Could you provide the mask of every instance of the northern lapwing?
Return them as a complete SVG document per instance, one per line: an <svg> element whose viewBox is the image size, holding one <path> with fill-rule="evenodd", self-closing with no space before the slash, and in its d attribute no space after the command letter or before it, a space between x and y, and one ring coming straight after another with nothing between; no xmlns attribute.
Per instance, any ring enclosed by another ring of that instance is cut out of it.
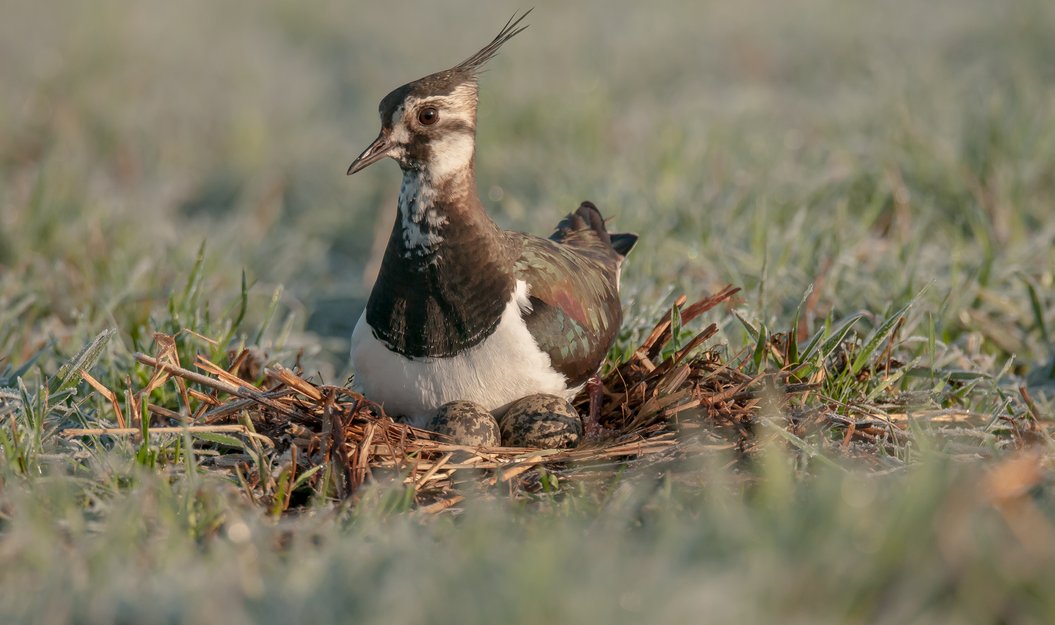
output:
<svg viewBox="0 0 1055 625"><path fill-rule="evenodd" d="M442 404L466 399L497 413L522 397L542 393L570 399L596 374L621 325L619 278L622 262L638 238L632 233L608 233L599 210L588 201L563 219L548 239L500 229L488 215L477 194L474 164L479 72L501 46L522 31L525 14L510 19L491 42L460 64L401 86L384 97L379 106L381 133L349 166L349 176L388 156L397 161L403 173L396 218L369 301L353 332L351 354L356 384L368 398L382 404L386 411L421 427Z"/></svg>

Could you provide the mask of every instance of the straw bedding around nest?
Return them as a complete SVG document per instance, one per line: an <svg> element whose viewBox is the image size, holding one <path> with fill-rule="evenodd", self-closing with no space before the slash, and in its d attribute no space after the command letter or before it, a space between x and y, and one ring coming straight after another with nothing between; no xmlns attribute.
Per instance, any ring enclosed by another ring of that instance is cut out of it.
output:
<svg viewBox="0 0 1055 625"><path fill-rule="evenodd" d="M174 380L183 404L181 412L147 403L145 407L155 419L181 425L149 428L150 432L185 432L225 450L207 461L212 466L233 471L249 492L276 500L283 510L290 505L295 491L313 490L348 497L379 472L401 476L420 501L430 501L435 509L444 508L456 499L450 488L469 482L491 485L516 479L541 466L590 465L674 456L689 451L683 433L706 422L731 432L729 447L743 446L751 430L759 402L760 376L748 376L741 368L722 361L719 350L703 350L705 342L717 333L715 323L678 345L679 326L730 300L740 289L730 287L686 307L683 296L628 359L603 376L604 392L598 415L603 431L572 450L547 450L505 447L475 448L452 444L438 435L393 421L379 406L350 388L315 383L278 364L263 369L262 383L252 384L253 355L244 349L224 368L199 356L194 371L180 366L172 337L157 335L157 356L135 354L136 359L155 371L146 387L125 395L130 414L139 414L153 389ZM95 388L112 402L119 428L94 430L66 430L66 435L142 433L142 424L127 424L116 395L85 375ZM573 402L582 415L590 408L585 392ZM245 449L232 451L231 434L241 435ZM785 386L785 393L805 390Z"/></svg>

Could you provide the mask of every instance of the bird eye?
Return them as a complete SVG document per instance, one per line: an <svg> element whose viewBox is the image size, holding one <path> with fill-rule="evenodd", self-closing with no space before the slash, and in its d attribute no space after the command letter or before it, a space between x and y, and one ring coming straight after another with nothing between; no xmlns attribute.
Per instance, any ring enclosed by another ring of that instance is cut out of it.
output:
<svg viewBox="0 0 1055 625"><path fill-rule="evenodd" d="M418 113L418 121L423 125L431 125L437 122L439 116L438 111L435 107L429 106L421 109Z"/></svg>

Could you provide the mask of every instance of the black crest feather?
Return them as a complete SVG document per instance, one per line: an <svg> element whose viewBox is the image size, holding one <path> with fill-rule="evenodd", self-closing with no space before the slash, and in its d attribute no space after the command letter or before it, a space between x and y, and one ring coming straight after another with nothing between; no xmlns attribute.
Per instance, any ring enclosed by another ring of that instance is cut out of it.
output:
<svg viewBox="0 0 1055 625"><path fill-rule="evenodd" d="M457 73L463 73L475 76L484 64L496 55L500 48L508 41L527 28L528 25L520 26L521 22L534 10L530 9L519 16L515 13L506 23L493 40L473 55L450 70Z"/></svg>

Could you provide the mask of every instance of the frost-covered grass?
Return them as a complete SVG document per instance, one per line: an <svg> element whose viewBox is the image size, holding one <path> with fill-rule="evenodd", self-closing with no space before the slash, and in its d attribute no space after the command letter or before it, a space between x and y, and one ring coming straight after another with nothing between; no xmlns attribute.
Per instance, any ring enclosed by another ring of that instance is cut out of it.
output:
<svg viewBox="0 0 1055 625"><path fill-rule="evenodd" d="M1050 623L1055 549L1048 427L1055 414L1055 9L1050 2L792 2L539 4L529 30L511 42L482 78L478 158L480 192L502 226L543 233L582 199L592 199L622 228L643 235L622 280L628 317L621 347L641 338L678 292L700 297L729 282L745 288L737 308L710 313L728 353L768 370L800 364L766 339L794 330L803 353L812 336L831 337L850 318L859 349L802 365L838 416L945 411L972 417L969 429L922 420L900 444L883 446L864 463L842 428L808 429L789 439L761 426L750 463L715 450L686 463L628 469L596 482L566 483L529 498L470 493L458 508L435 517L408 510L404 490L383 482L338 505L320 496L294 514L276 517L235 481L200 464L182 437L64 440L58 428L114 420L112 408L65 364L105 331L114 330L89 371L110 390L145 383L150 371L133 366L132 351L152 351L152 333L192 330L177 339L184 364L198 352L218 361L232 343L260 347L276 360L339 383L347 373L347 341L392 217L399 174L391 163L346 179L347 164L377 133L376 102L393 87L461 60L489 38L514 9L459 2L351 6L339 3L71 2L8 4L0 24L0 387L0 598L0 622L682 622ZM880 375L858 356L879 356L887 347L901 366ZM782 425L789 415L769 412L764 422ZM155 400L176 397L170 384Z"/></svg>

